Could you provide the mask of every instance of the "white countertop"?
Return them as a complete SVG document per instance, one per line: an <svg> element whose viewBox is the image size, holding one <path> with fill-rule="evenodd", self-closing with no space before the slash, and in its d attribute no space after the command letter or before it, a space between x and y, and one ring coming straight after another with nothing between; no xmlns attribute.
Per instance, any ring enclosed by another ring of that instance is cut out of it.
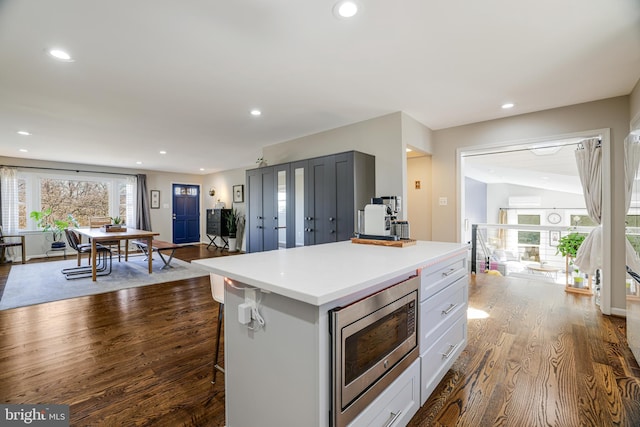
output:
<svg viewBox="0 0 640 427"><path fill-rule="evenodd" d="M348 241L333 243L231 256L219 257L196 260L192 262L205 267L213 272L243 283L317 306L323 305L360 292L383 281L388 280L467 249L468 244L418 241L416 245L402 248L353 243Z"/></svg>

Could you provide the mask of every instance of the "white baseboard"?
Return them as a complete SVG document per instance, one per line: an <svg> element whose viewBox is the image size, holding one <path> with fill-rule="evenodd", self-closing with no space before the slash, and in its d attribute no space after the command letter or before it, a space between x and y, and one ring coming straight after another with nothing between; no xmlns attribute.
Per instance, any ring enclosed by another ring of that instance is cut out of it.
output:
<svg viewBox="0 0 640 427"><path fill-rule="evenodd" d="M626 314L626 309L621 309L612 307L611 310L611 315L617 316L620 317L627 317Z"/></svg>

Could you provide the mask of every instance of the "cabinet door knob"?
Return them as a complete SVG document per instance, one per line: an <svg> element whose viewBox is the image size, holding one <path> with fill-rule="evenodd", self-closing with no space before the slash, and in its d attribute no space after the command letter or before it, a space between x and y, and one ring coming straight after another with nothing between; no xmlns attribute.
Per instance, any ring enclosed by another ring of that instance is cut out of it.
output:
<svg viewBox="0 0 640 427"><path fill-rule="evenodd" d="M256 228L258 229L262 229L263 227L258 225Z"/></svg>
<svg viewBox="0 0 640 427"><path fill-rule="evenodd" d="M335 220L334 219L333 217L329 217L329 220L330 222Z"/></svg>
<svg viewBox="0 0 640 427"><path fill-rule="evenodd" d="M330 234L334 234L335 232L335 230L331 230L330 233Z"/></svg>
<svg viewBox="0 0 640 427"><path fill-rule="evenodd" d="M263 218L261 216L257 216L258 221L259 220L262 220Z"/></svg>
<svg viewBox="0 0 640 427"><path fill-rule="evenodd" d="M304 219L308 221L312 220L312 217L307 217Z"/></svg>

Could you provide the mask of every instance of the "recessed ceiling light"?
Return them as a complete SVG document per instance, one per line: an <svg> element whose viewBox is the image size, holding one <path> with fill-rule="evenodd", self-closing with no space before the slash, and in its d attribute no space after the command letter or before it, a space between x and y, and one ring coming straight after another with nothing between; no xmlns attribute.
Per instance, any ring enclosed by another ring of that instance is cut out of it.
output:
<svg viewBox="0 0 640 427"><path fill-rule="evenodd" d="M165 155L163 154L168 154L166 153L168 152L163 150L158 153Z"/></svg>
<svg viewBox="0 0 640 427"><path fill-rule="evenodd" d="M356 15L358 11L358 4L354 1L348 0L346 1L340 1L335 4L333 9L334 15L340 18L350 18Z"/></svg>
<svg viewBox="0 0 640 427"><path fill-rule="evenodd" d="M20 152L26 153L29 151L26 149L19 149Z"/></svg>
<svg viewBox="0 0 640 427"><path fill-rule="evenodd" d="M501 106L502 109L508 109L513 108L515 104L513 103L506 103Z"/></svg>
<svg viewBox="0 0 640 427"><path fill-rule="evenodd" d="M198 170L203 171L205 170L205 168L201 168Z"/></svg>
<svg viewBox="0 0 640 427"><path fill-rule="evenodd" d="M32 134L31 133L27 131L17 131L17 133L24 136L28 136Z"/></svg>
<svg viewBox="0 0 640 427"><path fill-rule="evenodd" d="M262 114L260 110L258 109L252 109L250 112L251 115L256 116L260 116Z"/></svg>
<svg viewBox="0 0 640 427"><path fill-rule="evenodd" d="M70 54L63 50L55 48L47 50L48 54L57 60L64 62L74 62L73 58L70 55Z"/></svg>
<svg viewBox="0 0 640 427"><path fill-rule="evenodd" d="M406 152L412 152L412 149L408 148L406 148Z"/></svg>
<svg viewBox="0 0 640 427"><path fill-rule="evenodd" d="M136 161L137 166L138 165L142 165L142 161Z"/></svg>

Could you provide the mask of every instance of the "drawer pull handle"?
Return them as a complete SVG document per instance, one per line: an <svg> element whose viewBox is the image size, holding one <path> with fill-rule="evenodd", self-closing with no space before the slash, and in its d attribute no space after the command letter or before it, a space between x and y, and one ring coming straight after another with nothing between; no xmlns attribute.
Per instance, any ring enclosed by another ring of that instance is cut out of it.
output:
<svg viewBox="0 0 640 427"><path fill-rule="evenodd" d="M446 353L442 353L442 358L445 359L449 358L453 353L457 347L458 345L456 344L454 345L450 345L450 346Z"/></svg>
<svg viewBox="0 0 640 427"><path fill-rule="evenodd" d="M391 419L383 426L386 427L391 427L402 413L401 409L400 411L396 412L397 413L391 412Z"/></svg>
<svg viewBox="0 0 640 427"><path fill-rule="evenodd" d="M447 272L443 272L442 274L442 277L446 277L454 273L457 270L454 268L449 269Z"/></svg>
<svg viewBox="0 0 640 427"><path fill-rule="evenodd" d="M447 309L441 311L442 315L447 315L456 308L458 304L457 303L455 304L452 303Z"/></svg>

